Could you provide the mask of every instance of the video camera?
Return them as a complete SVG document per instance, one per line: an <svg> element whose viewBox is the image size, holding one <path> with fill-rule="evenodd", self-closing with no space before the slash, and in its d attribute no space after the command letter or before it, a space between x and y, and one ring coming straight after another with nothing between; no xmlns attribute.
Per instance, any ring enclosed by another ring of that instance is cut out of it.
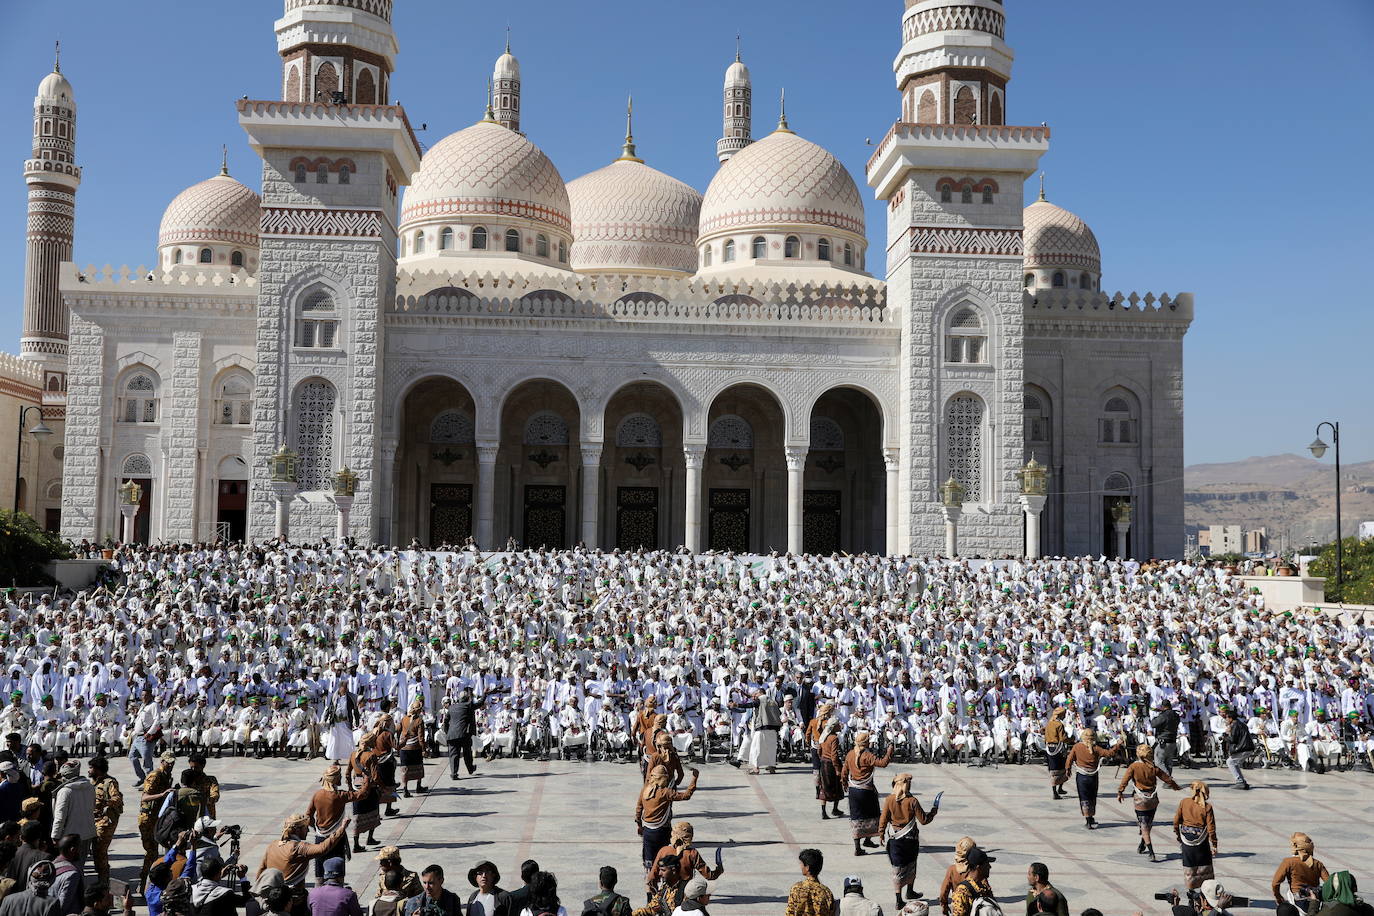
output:
<svg viewBox="0 0 1374 916"><path fill-rule="evenodd" d="M1223 891L1220 900L1208 900L1209 907L1204 909L1200 904L1205 899L1200 890L1186 890L1181 895L1178 889L1172 888L1166 891L1154 894L1154 899L1170 903L1174 916L1198 916L1205 912L1220 913L1232 908L1247 908L1252 906L1251 898L1231 894Z"/></svg>

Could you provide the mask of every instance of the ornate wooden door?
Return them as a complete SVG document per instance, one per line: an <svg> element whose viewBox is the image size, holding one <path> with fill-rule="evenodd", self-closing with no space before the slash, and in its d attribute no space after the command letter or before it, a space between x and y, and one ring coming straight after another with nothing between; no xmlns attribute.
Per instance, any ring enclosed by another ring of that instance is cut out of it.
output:
<svg viewBox="0 0 1374 916"><path fill-rule="evenodd" d="M652 550L658 548L658 502L659 490L655 487L619 487L617 491L616 546L625 550L647 549Z"/></svg>
<svg viewBox="0 0 1374 916"><path fill-rule="evenodd" d="M837 490L805 490L803 497L803 552L810 554L830 554L840 550L841 515L841 493Z"/></svg>
<svg viewBox="0 0 1374 916"><path fill-rule="evenodd" d="M558 485L525 485L523 546L530 548L546 547L552 549L566 548L566 487Z"/></svg>
<svg viewBox="0 0 1374 916"><path fill-rule="evenodd" d="M472 534L472 488L471 484L433 483L431 489L429 539L432 547L444 544L460 545Z"/></svg>
<svg viewBox="0 0 1374 916"><path fill-rule="evenodd" d="M720 551L731 550L741 554L749 551L750 512L750 491L746 488L712 488L709 494L708 549Z"/></svg>

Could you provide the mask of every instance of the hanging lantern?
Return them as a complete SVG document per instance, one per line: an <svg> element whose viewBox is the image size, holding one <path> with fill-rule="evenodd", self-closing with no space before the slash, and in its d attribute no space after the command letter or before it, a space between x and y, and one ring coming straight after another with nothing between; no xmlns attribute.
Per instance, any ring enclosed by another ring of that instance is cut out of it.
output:
<svg viewBox="0 0 1374 916"><path fill-rule="evenodd" d="M297 479L297 470L299 459L299 454L284 445L277 452L269 458L268 463L271 481L285 483L295 483Z"/></svg>
<svg viewBox="0 0 1374 916"><path fill-rule="evenodd" d="M960 508L964 501L965 489L951 476L939 489L941 504L947 508L953 509Z"/></svg>
<svg viewBox="0 0 1374 916"><path fill-rule="evenodd" d="M1023 494L1029 496L1043 496L1047 494L1048 474L1047 469L1033 458L1016 474Z"/></svg>
<svg viewBox="0 0 1374 916"><path fill-rule="evenodd" d="M358 475L346 466L333 475L333 492L336 497L354 497L357 487Z"/></svg>
<svg viewBox="0 0 1374 916"><path fill-rule="evenodd" d="M126 482L118 488L121 504L129 506L138 506L141 502L143 491L142 486L131 480Z"/></svg>

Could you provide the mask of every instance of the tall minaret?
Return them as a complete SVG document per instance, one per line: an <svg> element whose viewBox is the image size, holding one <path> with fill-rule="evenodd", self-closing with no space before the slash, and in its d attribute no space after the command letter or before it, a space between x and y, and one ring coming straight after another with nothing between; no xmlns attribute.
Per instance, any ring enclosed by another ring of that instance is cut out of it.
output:
<svg viewBox="0 0 1374 916"><path fill-rule="evenodd" d="M738 44L736 59L727 69L724 82L724 101L723 134L716 147L719 161L722 165L735 154L752 143L752 86L749 70L742 62Z"/></svg>
<svg viewBox="0 0 1374 916"><path fill-rule="evenodd" d="M508 32L505 52L498 59L494 68L492 80L492 107L495 119L498 123L518 133L520 132L520 113L521 87L520 68L518 60L511 52Z"/></svg>
<svg viewBox="0 0 1374 916"><path fill-rule="evenodd" d="M72 86L60 71L60 60L55 60L53 72L41 80L35 101L32 157L24 163L24 174L28 189L28 213L23 326L20 355L43 363L54 372L65 373L68 335L68 316L59 291L59 266L72 258L76 191L81 181L81 170L75 163L76 108Z"/></svg>
<svg viewBox="0 0 1374 916"><path fill-rule="evenodd" d="M290 102L318 102L326 104L386 105L398 46L390 21L393 0L286 0L284 14L275 24L279 53L283 62L282 100Z"/></svg>
<svg viewBox="0 0 1374 916"><path fill-rule="evenodd" d="M894 68L902 98L902 122L925 124L1006 124L1006 88L1011 75L1014 53L1004 40L1005 17L1002 0L907 0L902 24L904 43Z"/></svg>

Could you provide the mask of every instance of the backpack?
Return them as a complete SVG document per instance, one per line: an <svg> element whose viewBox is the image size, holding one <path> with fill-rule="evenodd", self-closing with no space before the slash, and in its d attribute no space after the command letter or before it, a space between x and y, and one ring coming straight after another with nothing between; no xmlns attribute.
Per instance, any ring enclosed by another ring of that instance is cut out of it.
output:
<svg viewBox="0 0 1374 916"><path fill-rule="evenodd" d="M201 811L201 797L198 789L182 787L174 790L171 796L166 799L154 827L154 838L161 848L169 848L176 844L178 836L181 832L193 826Z"/></svg>
<svg viewBox="0 0 1374 916"><path fill-rule="evenodd" d="M966 886L973 897L968 916L1004 916L1002 908L992 896L981 896L979 891L968 881L964 881L961 886Z"/></svg>

